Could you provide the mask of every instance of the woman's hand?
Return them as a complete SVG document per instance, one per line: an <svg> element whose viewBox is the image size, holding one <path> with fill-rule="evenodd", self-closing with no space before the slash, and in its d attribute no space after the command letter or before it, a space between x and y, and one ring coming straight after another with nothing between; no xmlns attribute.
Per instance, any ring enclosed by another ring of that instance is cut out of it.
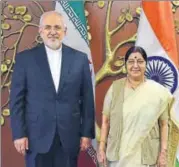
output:
<svg viewBox="0 0 179 167"><path fill-rule="evenodd" d="M167 167L167 152L168 151L164 150L160 152L157 163L157 167Z"/></svg>
<svg viewBox="0 0 179 167"><path fill-rule="evenodd" d="M98 162L101 164L105 167L107 167L107 161L106 154L104 149L99 149L97 154Z"/></svg>

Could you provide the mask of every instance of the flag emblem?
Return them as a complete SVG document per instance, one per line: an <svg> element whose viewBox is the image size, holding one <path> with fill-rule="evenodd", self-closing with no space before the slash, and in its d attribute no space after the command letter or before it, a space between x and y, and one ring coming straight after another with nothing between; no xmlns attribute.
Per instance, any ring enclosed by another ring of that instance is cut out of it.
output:
<svg viewBox="0 0 179 167"><path fill-rule="evenodd" d="M163 57L159 56L152 56L148 58L148 62L145 75L149 79L151 79L161 84L165 87L169 89L171 93L175 92L176 88L177 90L178 80L178 76L177 71L173 64L167 59Z"/></svg>

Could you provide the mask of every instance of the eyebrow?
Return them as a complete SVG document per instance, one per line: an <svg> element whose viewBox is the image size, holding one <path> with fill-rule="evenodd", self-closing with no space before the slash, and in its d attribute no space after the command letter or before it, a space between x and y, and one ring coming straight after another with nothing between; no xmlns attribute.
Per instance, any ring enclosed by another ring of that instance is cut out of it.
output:
<svg viewBox="0 0 179 167"><path fill-rule="evenodd" d="M63 26L59 25L53 25L53 28L54 27L58 27L56 26L61 27ZM46 24L47 25L43 25L46 26L52 27L52 25Z"/></svg>
<svg viewBox="0 0 179 167"><path fill-rule="evenodd" d="M130 58L127 60L136 60L135 58ZM144 60L145 59L140 58L136 58L138 59L137 60Z"/></svg>

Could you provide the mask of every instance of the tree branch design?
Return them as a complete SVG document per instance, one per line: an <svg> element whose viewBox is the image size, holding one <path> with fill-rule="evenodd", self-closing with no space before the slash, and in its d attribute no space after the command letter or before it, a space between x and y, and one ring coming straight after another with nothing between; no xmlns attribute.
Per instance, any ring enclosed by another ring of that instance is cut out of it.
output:
<svg viewBox="0 0 179 167"><path fill-rule="evenodd" d="M122 57L121 56L119 60L116 61L119 61L118 70L114 71L112 68L112 62L114 62L115 57L116 53L120 47L121 48L124 45L130 43L134 43L136 39L136 34L135 34L131 37L119 43L112 49L111 44L111 40L113 35L120 31L120 30L127 22L131 22L133 19L133 17L130 10L128 9L123 12L122 13L118 18L118 20L117 20L119 24L112 30L110 30L110 18L113 1L109 1L108 3L107 10L106 18L105 33L105 53L106 59L99 71L97 72L96 77L96 85L100 82L105 78L109 76L115 76L120 74L125 73L124 66L124 62Z"/></svg>
<svg viewBox="0 0 179 167"><path fill-rule="evenodd" d="M2 46L4 49L3 51L2 49L1 72L1 81L2 79L1 85L1 89L3 90L7 89L9 94L10 90L10 87L11 83L10 78L11 74L13 71L13 67L15 63L15 57L17 53L19 44L25 30L28 26L33 26L38 28L38 26L37 24L32 22L32 15L30 15L27 11L27 7L25 6L19 6L15 7L11 5L8 4L8 2L3 2L3 6L2 11L3 15L2 22L1 26L2 26L1 34ZM9 116L10 114L10 112L8 108L9 101L9 97L8 96L6 100L3 105L2 103L1 110L2 110L1 121L1 125L3 125L5 121L3 116ZM12 26L5 21L7 20L20 21L24 24L23 25L19 30L12 32L10 32L11 27ZM18 35L18 36L14 43L11 47L5 46L4 41L7 37L7 39L11 37L13 35ZM41 14L44 13L44 9L43 8L40 4L39 2L33 0L32 2L36 4L41 12ZM11 60L6 58L7 54L7 53L9 50L13 50L12 58ZM4 12L6 8L8 9L8 13L10 16L8 17ZM39 40L38 39L38 34L37 36L34 42L38 43L41 41ZM10 33L6 34L8 35L3 35L3 34L5 30Z"/></svg>

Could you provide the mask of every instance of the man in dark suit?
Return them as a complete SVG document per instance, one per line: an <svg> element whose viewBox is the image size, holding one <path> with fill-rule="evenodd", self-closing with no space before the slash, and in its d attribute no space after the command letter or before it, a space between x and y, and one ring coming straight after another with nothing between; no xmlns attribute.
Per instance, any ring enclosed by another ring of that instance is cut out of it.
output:
<svg viewBox="0 0 179 167"><path fill-rule="evenodd" d="M93 91L90 71L88 62L87 55L61 43L67 31L62 15L54 11L50 11L43 14L40 21L39 32L44 43L34 48L22 52L17 55L13 73L10 97L11 123L12 133L15 147L18 152L25 155L26 165L28 167L77 167L77 158L79 151L87 149L91 143L91 139L95 137L94 126L94 106Z"/></svg>

